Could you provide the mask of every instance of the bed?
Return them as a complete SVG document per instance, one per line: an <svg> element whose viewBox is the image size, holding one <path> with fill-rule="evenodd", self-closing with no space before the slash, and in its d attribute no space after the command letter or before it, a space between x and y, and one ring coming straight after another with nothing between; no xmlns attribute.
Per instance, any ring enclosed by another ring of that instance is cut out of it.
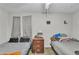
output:
<svg viewBox="0 0 79 59"><path fill-rule="evenodd" d="M79 41L69 40L71 41L63 42L55 41L51 41L51 46L54 51L57 55L79 55Z"/></svg>
<svg viewBox="0 0 79 59"><path fill-rule="evenodd" d="M31 47L31 41L27 42L6 42L0 45L0 54L8 53L11 52L20 51L21 53L21 55L28 55L29 52Z"/></svg>

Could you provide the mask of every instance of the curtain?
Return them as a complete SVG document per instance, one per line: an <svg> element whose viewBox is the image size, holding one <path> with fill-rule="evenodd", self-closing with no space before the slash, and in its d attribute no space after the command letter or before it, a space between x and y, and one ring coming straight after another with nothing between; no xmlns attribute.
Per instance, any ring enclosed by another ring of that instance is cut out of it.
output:
<svg viewBox="0 0 79 59"><path fill-rule="evenodd" d="M21 34L20 29L20 16L13 16L13 23L12 30L11 37L20 37Z"/></svg>
<svg viewBox="0 0 79 59"><path fill-rule="evenodd" d="M32 33L31 29L32 31L31 26L31 16L24 16L22 17L22 21L23 33L23 37L29 37L29 39L32 35Z"/></svg>

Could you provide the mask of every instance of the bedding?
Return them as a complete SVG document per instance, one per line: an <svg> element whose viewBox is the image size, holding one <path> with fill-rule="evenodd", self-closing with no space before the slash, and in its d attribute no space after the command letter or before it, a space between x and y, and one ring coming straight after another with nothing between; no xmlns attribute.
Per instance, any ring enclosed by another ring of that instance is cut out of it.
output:
<svg viewBox="0 0 79 59"><path fill-rule="evenodd" d="M75 52L75 51L79 51L79 42L71 40L69 41L60 42L58 41L52 41L51 44L54 48L57 53L63 55L76 55Z"/></svg>
<svg viewBox="0 0 79 59"><path fill-rule="evenodd" d="M21 55L25 55L28 54L29 48L30 50L31 42L27 42L21 43L22 42L15 43L11 43L7 42L5 43L0 45L0 54L2 54L15 51L19 50L21 53Z"/></svg>
<svg viewBox="0 0 79 59"><path fill-rule="evenodd" d="M0 55L21 55L21 51L11 51L13 52L9 52L1 54Z"/></svg>

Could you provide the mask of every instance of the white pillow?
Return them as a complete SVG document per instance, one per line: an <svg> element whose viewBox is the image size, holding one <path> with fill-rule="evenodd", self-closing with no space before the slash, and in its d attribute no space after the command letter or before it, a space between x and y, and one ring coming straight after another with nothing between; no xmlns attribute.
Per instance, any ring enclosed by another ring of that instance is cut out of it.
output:
<svg viewBox="0 0 79 59"><path fill-rule="evenodd" d="M61 37L59 41L61 42L64 41L69 41L73 38L69 37Z"/></svg>

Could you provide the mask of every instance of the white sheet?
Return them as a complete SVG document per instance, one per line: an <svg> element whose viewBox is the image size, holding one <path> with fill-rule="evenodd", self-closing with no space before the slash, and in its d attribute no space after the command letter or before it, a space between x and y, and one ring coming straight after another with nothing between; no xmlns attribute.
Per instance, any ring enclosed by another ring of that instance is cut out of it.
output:
<svg viewBox="0 0 79 59"><path fill-rule="evenodd" d="M62 54L69 55L75 55L75 51L79 51L79 42L73 41L72 40L68 42L60 42L56 41L52 42L52 45L55 49L56 47L56 50L61 52Z"/></svg>
<svg viewBox="0 0 79 59"><path fill-rule="evenodd" d="M21 51L22 55L23 55L27 54L29 49L31 45L31 42L25 42L19 43L21 42L15 43L10 43L6 42L6 43L0 45L0 54L6 53L9 52L17 51L17 50Z"/></svg>

